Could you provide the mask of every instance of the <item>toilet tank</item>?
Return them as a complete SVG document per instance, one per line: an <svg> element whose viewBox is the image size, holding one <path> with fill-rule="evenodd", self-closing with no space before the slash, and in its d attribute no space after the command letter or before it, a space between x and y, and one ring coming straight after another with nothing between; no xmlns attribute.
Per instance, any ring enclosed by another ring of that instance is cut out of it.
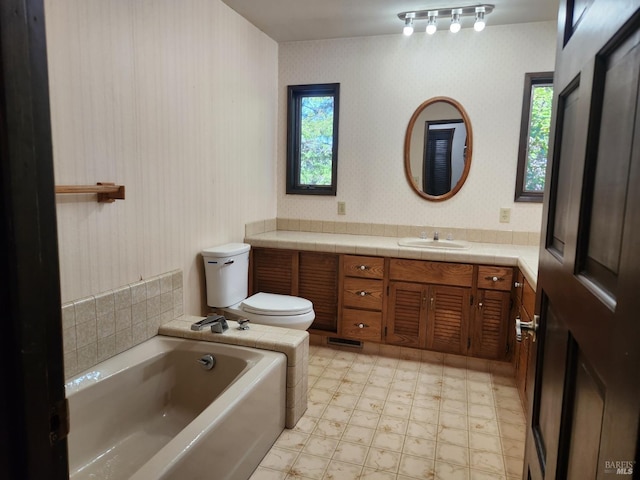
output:
<svg viewBox="0 0 640 480"><path fill-rule="evenodd" d="M204 263L208 306L222 308L236 304L247 297L248 291L248 274L250 245L242 243L231 243L220 246L204 249L202 253Z"/></svg>

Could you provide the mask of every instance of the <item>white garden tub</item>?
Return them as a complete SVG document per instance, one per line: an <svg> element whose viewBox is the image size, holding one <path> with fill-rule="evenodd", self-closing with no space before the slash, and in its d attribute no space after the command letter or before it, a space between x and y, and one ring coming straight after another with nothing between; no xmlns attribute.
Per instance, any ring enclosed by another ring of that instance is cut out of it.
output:
<svg viewBox="0 0 640 480"><path fill-rule="evenodd" d="M247 479L285 427L286 355L279 353L229 345L157 336L100 364L66 383L70 414L69 457L70 479L130 479L143 480L178 479ZM213 369L206 371L197 361L205 354L212 354L218 361Z"/></svg>

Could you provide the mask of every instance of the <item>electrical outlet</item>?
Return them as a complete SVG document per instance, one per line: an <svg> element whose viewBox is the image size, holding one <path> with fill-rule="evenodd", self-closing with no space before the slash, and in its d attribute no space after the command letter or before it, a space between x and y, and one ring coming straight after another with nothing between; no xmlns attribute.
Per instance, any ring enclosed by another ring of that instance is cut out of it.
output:
<svg viewBox="0 0 640 480"><path fill-rule="evenodd" d="M510 219L511 209L509 208L501 208L500 210L500 214L499 219L500 223L510 223Z"/></svg>
<svg viewBox="0 0 640 480"><path fill-rule="evenodd" d="M337 211L338 215L346 215L346 202L342 201L338 201L337 204Z"/></svg>

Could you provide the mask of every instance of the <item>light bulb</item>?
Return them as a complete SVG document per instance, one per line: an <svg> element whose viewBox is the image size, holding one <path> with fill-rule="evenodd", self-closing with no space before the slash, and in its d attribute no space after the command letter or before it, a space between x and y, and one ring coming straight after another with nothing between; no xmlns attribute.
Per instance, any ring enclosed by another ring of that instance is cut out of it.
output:
<svg viewBox="0 0 640 480"><path fill-rule="evenodd" d="M403 29L403 34L406 36L411 36L414 30L413 23L413 19L409 17L408 16L405 20L405 25Z"/></svg>
<svg viewBox="0 0 640 480"><path fill-rule="evenodd" d="M450 25L450 30L452 33L456 33L460 31L461 27L460 20L460 13L456 12L452 12L451 24Z"/></svg>
<svg viewBox="0 0 640 480"><path fill-rule="evenodd" d="M478 6L476 10L476 19L474 25L474 30L478 32L482 31L485 27L486 26L484 16L485 15L484 11L480 11Z"/></svg>
<svg viewBox="0 0 640 480"><path fill-rule="evenodd" d="M426 28L426 33L430 35L432 35L436 32L437 28L436 23L436 16L434 15L429 15L428 20L428 24Z"/></svg>

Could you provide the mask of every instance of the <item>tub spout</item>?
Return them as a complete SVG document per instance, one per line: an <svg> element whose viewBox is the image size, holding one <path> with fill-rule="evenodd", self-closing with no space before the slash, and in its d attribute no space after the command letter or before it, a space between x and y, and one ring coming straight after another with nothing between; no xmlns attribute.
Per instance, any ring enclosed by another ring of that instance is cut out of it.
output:
<svg viewBox="0 0 640 480"><path fill-rule="evenodd" d="M194 323L191 326L191 330L200 331L218 321L224 317L220 315L210 315L204 319Z"/></svg>

